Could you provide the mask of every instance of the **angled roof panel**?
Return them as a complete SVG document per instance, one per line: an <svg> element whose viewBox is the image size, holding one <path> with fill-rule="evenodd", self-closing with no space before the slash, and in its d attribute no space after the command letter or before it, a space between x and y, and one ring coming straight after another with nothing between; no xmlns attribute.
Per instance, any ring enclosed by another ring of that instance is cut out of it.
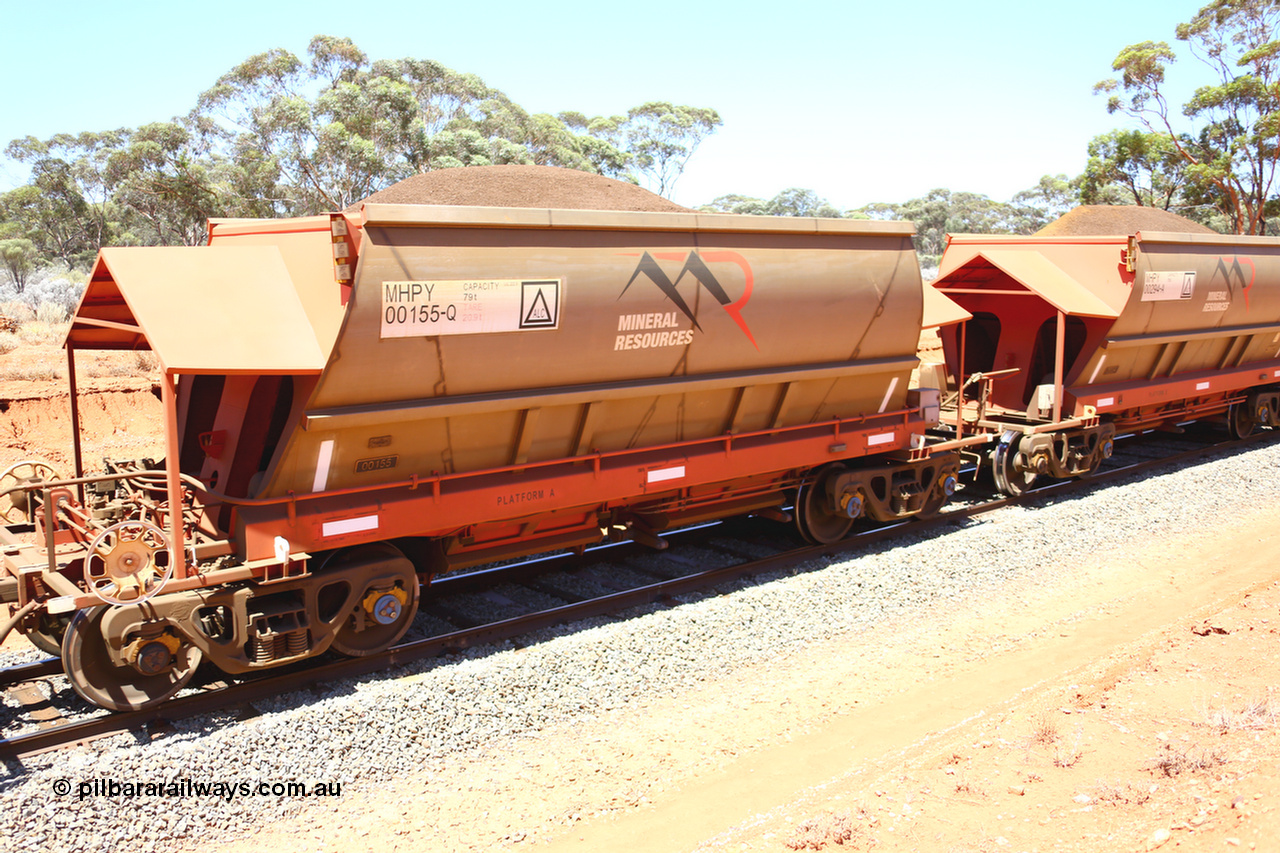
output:
<svg viewBox="0 0 1280 853"><path fill-rule="evenodd" d="M102 249L67 336L67 343L80 349L152 349L167 371L183 373L319 373L326 361L279 251L269 246L215 246L211 247L123 247Z"/></svg>
<svg viewBox="0 0 1280 853"><path fill-rule="evenodd" d="M335 257L330 214L282 219L253 220L249 219L210 219L209 246L272 246L280 252L311 325L326 356L331 351L344 318L346 301L334 276ZM349 228L352 241L358 248L361 235L359 228Z"/></svg>
<svg viewBox="0 0 1280 853"><path fill-rule="evenodd" d="M930 283L923 286L924 304L922 328L926 329L949 325L965 321L971 318L972 314L938 291Z"/></svg>
<svg viewBox="0 0 1280 853"><path fill-rule="evenodd" d="M1114 319L1118 316L1125 303L1113 305L1116 288L1105 288L1107 295L1114 298L1110 301L1079 280L1070 275L1039 252L1026 250L986 248L976 253L960 266L949 271L935 282L935 286L943 290L984 281L983 269L995 268L1067 315L1100 317Z"/></svg>

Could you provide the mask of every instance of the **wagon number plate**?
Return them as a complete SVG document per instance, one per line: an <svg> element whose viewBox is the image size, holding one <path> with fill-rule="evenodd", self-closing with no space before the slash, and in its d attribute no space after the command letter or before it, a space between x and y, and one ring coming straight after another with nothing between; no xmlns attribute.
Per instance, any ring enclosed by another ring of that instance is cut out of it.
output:
<svg viewBox="0 0 1280 853"><path fill-rule="evenodd" d="M395 468L398 463L398 455L390 455L381 457L359 460L355 464L355 473L359 474Z"/></svg>

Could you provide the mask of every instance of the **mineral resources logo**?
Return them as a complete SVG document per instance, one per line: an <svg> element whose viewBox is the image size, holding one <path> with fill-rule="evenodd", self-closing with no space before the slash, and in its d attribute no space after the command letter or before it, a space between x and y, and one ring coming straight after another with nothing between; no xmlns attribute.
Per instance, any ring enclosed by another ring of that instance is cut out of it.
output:
<svg viewBox="0 0 1280 853"><path fill-rule="evenodd" d="M1225 258L1219 257L1210 282L1210 286L1217 281L1220 274L1229 292L1234 293L1236 287L1240 287L1245 299L1245 309L1249 311L1249 293L1255 282L1256 276L1256 269L1253 259L1246 257L1233 256L1229 266ZM1249 269L1247 280L1244 270L1246 264Z"/></svg>
<svg viewBox="0 0 1280 853"><path fill-rule="evenodd" d="M753 275L750 265L739 253L728 251L687 252L646 252L642 254L635 270L620 294L619 300L637 279L643 276L660 289L679 311L619 315L619 333L615 341L615 350L624 350L686 345L692 342L694 329L703 331L695 315L677 288L686 275L690 276L713 297L738 326L755 348L759 348L741 312L751 298L753 286ZM727 263L736 265L744 274L743 294L736 301L731 298L708 265ZM673 281L658 261L684 262ZM691 329L679 329L679 313L693 323Z"/></svg>

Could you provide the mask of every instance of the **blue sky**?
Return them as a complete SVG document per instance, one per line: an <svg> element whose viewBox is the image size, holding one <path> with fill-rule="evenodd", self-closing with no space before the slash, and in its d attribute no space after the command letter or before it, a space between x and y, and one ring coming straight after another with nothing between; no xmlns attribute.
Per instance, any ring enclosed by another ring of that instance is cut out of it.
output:
<svg viewBox="0 0 1280 853"><path fill-rule="evenodd" d="M1173 37L1176 24L1190 19L1203 4L1181 0L1077 0L1073 3L933 0L775 3L754 8L742 2L550 3L476 2L270 2L75 4L47 2L10 4L5 14L8 35L0 63L7 86L0 118L0 146L16 137L134 126L183 114L222 73L254 53L279 46L302 56L315 33L349 37L372 58L427 57L483 78L530 112L616 114L651 99L717 108L725 125L700 148L672 193L676 201L692 206L732 192L767 198L788 187L811 188L840 208L913 198L939 186L1007 199L1045 174L1082 172L1088 140L1128 121L1106 113L1104 99L1091 93L1122 47L1145 40L1168 40L1181 54L1170 80L1183 97L1205 80L1198 64ZM0 160L0 190L23 181L22 171Z"/></svg>

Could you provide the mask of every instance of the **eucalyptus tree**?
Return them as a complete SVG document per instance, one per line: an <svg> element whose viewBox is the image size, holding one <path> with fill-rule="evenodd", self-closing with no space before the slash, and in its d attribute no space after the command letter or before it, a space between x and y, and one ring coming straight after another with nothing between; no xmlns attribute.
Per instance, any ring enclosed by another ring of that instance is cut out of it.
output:
<svg viewBox="0 0 1280 853"><path fill-rule="evenodd" d="M1265 233L1267 216L1275 214L1275 179L1280 153L1280 40L1276 39L1280 15L1280 0L1215 0L1204 7L1188 22L1177 26L1176 35L1208 71L1212 82L1198 88L1180 112L1199 127L1188 134L1175 128L1174 106L1168 101L1165 71L1178 57L1167 42L1146 41L1123 48L1112 65L1121 76L1097 83L1094 91L1108 94L1108 111L1124 113L1138 120L1149 131L1163 135L1185 163L1187 180L1202 187L1201 194L1214 199L1237 233L1258 234Z"/></svg>
<svg viewBox="0 0 1280 853"><path fill-rule="evenodd" d="M317 35L309 44L310 65L285 49L273 49L251 57L231 69L199 96L195 112L212 143L235 164L255 169L260 176L274 178L280 189L273 192L277 214L303 214L325 209L340 209L390 182L389 166L379 152L396 146L390 137L412 122L413 97L408 88L385 84L368 85L367 57L349 40Z"/></svg>
<svg viewBox="0 0 1280 853"><path fill-rule="evenodd" d="M578 111L565 111L557 114L557 118L570 130L576 133L578 149L591 167L587 170L612 178L638 184L638 180L630 171L632 156L626 149L625 129L628 119L621 115L589 117Z"/></svg>
<svg viewBox="0 0 1280 853"><path fill-rule="evenodd" d="M647 102L628 111L626 122L621 127L635 169L658 195L667 195L672 189L701 142L723 124L720 116L714 109L677 105L667 102Z"/></svg>
<svg viewBox="0 0 1280 853"><path fill-rule="evenodd" d="M700 211L711 213L740 214L751 215L765 215L768 202L761 198L734 193L720 195L710 202L699 206Z"/></svg>
<svg viewBox="0 0 1280 853"><path fill-rule="evenodd" d="M1065 214L1079 204L1081 178L1070 179L1064 174L1042 176L1035 186L1018 192L1012 198L1006 211L1008 233L1031 234Z"/></svg>
<svg viewBox="0 0 1280 853"><path fill-rule="evenodd" d="M113 202L114 182L105 168L110 156L129 136L129 130L121 129L97 133L59 134L43 141L30 136L14 140L6 146L5 155L30 168L30 183L0 196L0 209L14 236L30 239L41 261L59 260L70 266L83 266L91 261L98 247L113 238L119 227L118 212Z"/></svg>
<svg viewBox="0 0 1280 853"><path fill-rule="evenodd" d="M475 75L456 72L435 61L412 58L371 62L349 39L318 35L308 46L309 64L284 49L269 50L235 66L200 97L196 114L226 160L243 170L246 184L275 183L276 213L306 213L344 207L407 176L435 169L479 165L530 163L596 171L615 169L629 158L585 126L579 133L560 117L544 113L532 115Z"/></svg>
<svg viewBox="0 0 1280 853"><path fill-rule="evenodd" d="M578 112L532 114L477 77L426 59L370 60L349 38L320 35L311 40L303 57L281 48L250 56L214 81L187 115L130 129L12 140L4 153L31 171L27 185L0 194L0 233L11 278L25 274L26 264L60 263L86 269L100 246L110 244L196 244L204 242L207 218L302 215L344 208L397 181L431 169L490 164L542 164L591 171L635 183L647 176L667 193L701 140L721 122L715 111L653 101L623 115L588 118Z"/></svg>
<svg viewBox="0 0 1280 853"><path fill-rule="evenodd" d="M1080 186L1081 200L1087 204L1112 203L1156 207L1169 210L1179 206L1182 190L1189 184L1186 172L1187 163L1167 135L1134 129L1119 129L1094 137L1087 147L1089 158ZM1183 147L1193 145L1192 139L1182 139Z"/></svg>
<svg viewBox="0 0 1280 853"><path fill-rule="evenodd" d="M736 194L721 195L699 209L710 212L779 216L832 218L843 218L845 214L811 189L788 188L767 200Z"/></svg>
<svg viewBox="0 0 1280 853"><path fill-rule="evenodd" d="M147 124L131 132L106 160L105 174L114 188L113 200L121 212L121 219L131 242L149 245L200 245L207 240L206 222L211 217L239 214L238 206L217 182L215 163L207 157L198 140L182 122L175 121Z"/></svg>
<svg viewBox="0 0 1280 853"><path fill-rule="evenodd" d="M1065 175L1043 176L1036 186L1020 192L1009 202L996 201L983 194L937 188L920 197L900 203L873 203L847 213L848 217L884 220L911 220L916 226L915 246L923 267L935 268L946 247L947 235L959 233L994 234L1029 234L1074 205L1073 184Z"/></svg>
<svg viewBox="0 0 1280 853"><path fill-rule="evenodd" d="M25 289L28 278L37 265L38 257L34 244L31 240L23 238L0 239L0 270L5 273L17 294L22 294Z"/></svg>

